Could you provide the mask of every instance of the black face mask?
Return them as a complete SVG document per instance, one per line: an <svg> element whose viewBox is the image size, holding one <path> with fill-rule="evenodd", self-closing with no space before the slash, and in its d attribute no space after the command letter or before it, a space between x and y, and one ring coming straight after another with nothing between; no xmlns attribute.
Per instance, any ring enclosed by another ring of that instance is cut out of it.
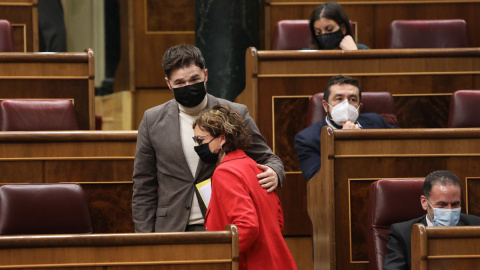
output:
<svg viewBox="0 0 480 270"><path fill-rule="evenodd" d="M184 86L183 87L173 88L173 92L175 100L181 105L187 107L194 107L199 105L203 100L205 98L206 92L204 81L198 83Z"/></svg>
<svg viewBox="0 0 480 270"><path fill-rule="evenodd" d="M339 45L342 40L344 36L342 32L342 31L341 27L338 31L331 33L323 34L315 36L320 49L329 50L335 49L339 47Z"/></svg>
<svg viewBox="0 0 480 270"><path fill-rule="evenodd" d="M210 151L209 144L213 139L210 142L202 144L198 146L194 146L194 150L195 150L199 157L203 162L207 164L211 164L216 163L219 157L219 153L213 153Z"/></svg>

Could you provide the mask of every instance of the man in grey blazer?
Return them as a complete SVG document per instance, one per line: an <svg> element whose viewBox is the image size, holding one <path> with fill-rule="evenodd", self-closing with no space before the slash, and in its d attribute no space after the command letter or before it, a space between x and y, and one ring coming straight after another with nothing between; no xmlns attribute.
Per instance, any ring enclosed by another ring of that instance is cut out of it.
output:
<svg viewBox="0 0 480 270"><path fill-rule="evenodd" d="M259 132L254 120L250 117L246 106L215 97L206 93L206 84L208 77L208 71L205 67L204 59L199 49L191 45L177 45L167 50L163 58L162 65L166 76L165 79L175 98L163 104L147 110L139 127L134 165L133 182L132 213L136 232L164 232L204 230L203 219L198 198L194 190L194 185L211 177L215 168L215 164L207 164L200 160L194 149L193 130L192 125L201 110L220 104L227 105L238 112L244 117L247 127L251 130L253 141L246 153L257 162L259 167L264 172L257 176L261 186L271 192L285 180L285 173L282 161L272 152Z"/></svg>

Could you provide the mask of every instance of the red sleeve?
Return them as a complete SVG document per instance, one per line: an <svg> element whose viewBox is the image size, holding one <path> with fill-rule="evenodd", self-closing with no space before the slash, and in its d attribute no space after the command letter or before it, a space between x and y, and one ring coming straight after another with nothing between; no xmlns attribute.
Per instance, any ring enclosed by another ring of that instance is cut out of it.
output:
<svg viewBox="0 0 480 270"><path fill-rule="evenodd" d="M223 207L225 213L229 222L237 226L239 234L239 251L244 252L249 249L259 236L259 224L256 210L250 195L249 187L245 184L241 174L234 171L227 167L220 167L215 171L213 180L216 187L217 195Z"/></svg>

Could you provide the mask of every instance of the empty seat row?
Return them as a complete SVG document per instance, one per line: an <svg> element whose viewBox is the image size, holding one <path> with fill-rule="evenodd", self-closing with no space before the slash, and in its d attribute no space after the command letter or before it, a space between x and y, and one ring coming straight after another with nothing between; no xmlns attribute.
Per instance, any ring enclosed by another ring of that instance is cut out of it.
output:
<svg viewBox="0 0 480 270"><path fill-rule="evenodd" d="M78 126L75 113L74 107L71 100L0 100L0 131L41 131L74 130L78 130Z"/></svg>
<svg viewBox="0 0 480 270"><path fill-rule="evenodd" d="M0 186L0 235L53 234L88 233L92 233L92 226L85 193L80 185L68 183L62 183L60 184L23 184L19 185L11 184Z"/></svg>
<svg viewBox="0 0 480 270"><path fill-rule="evenodd" d="M391 23L389 35L389 48L457 48L469 46L467 27L465 20L457 19L451 19L447 20L396 20ZM282 20L277 23L272 42L272 50L301 50L309 47L311 36L308 20Z"/></svg>

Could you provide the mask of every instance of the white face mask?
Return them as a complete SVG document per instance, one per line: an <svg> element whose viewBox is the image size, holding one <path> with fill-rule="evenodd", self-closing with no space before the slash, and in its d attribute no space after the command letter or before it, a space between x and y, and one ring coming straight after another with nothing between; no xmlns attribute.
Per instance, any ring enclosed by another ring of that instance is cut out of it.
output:
<svg viewBox="0 0 480 270"><path fill-rule="evenodd" d="M352 105L349 103L347 99L344 100L344 101L338 104L333 107L329 104L327 103L332 109L331 114L332 120L338 125L342 125L342 123L347 121L356 122L356 119L357 121L359 115L358 110L360 106L356 108Z"/></svg>
<svg viewBox="0 0 480 270"><path fill-rule="evenodd" d="M433 220L430 218L435 226L456 226L458 222L460 217L461 207L452 209L435 208L430 204L428 200L427 199L427 203L433 208L434 212L434 216Z"/></svg>

